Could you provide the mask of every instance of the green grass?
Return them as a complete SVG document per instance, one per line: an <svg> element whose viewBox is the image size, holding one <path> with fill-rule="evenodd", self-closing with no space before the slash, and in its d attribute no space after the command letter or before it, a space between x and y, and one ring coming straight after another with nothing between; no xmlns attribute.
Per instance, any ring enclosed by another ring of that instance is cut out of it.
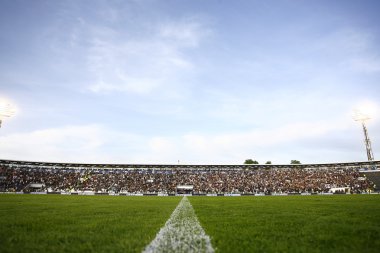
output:
<svg viewBox="0 0 380 253"><path fill-rule="evenodd" d="M380 195L335 195L333 196L288 196L256 197L191 197L190 200L200 221L206 232L210 235L213 246L220 252L379 252L380 246Z"/></svg>
<svg viewBox="0 0 380 253"><path fill-rule="evenodd" d="M333 196L290 196L256 197L193 197L189 198L202 225L218 252L380 252L380 195L335 195ZM153 239L180 201L180 197L137 197L115 196L68 196L42 195L8 195L0 194L0 252L140 252Z"/></svg>
<svg viewBox="0 0 380 253"><path fill-rule="evenodd" d="M152 197L96 196L14 195L6 195L0 194L0 252L124 252L140 252L153 238L169 217L179 202L181 198L171 197Z"/></svg>

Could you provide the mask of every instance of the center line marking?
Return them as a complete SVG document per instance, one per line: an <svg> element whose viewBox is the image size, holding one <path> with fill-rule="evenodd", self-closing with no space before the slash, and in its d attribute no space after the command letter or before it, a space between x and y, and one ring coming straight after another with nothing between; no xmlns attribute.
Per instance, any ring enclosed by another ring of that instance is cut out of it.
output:
<svg viewBox="0 0 380 253"><path fill-rule="evenodd" d="M165 224L160 230L153 241L143 250L143 253L170 252L202 252L213 253L214 250L211 244L210 237L205 233L196 216L193 207L185 195L182 199Z"/></svg>

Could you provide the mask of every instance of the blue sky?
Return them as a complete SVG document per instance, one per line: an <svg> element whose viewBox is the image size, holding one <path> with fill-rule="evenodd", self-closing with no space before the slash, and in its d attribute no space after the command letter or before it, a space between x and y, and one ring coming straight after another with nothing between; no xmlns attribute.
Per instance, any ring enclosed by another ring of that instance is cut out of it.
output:
<svg viewBox="0 0 380 253"><path fill-rule="evenodd" d="M376 1L289 1L139 1L13 1L0 0L0 98L14 105L16 112L13 117L4 119L0 134L0 158L21 160L98 163L127 163L240 164L250 157L263 163L269 160L277 164L287 164L294 158L304 163L366 161L366 156L361 125L352 119L352 110L360 108L373 118L367 123L375 158L380 156L380 3Z"/></svg>

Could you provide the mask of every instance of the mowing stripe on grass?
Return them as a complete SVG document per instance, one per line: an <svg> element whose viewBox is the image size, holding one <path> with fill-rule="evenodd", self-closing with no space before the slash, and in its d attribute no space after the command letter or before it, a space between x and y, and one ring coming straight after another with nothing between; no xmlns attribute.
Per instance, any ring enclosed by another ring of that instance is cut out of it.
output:
<svg viewBox="0 0 380 253"><path fill-rule="evenodd" d="M187 197L184 196L165 224L160 230L153 241L144 249L143 253L160 252L215 252L211 244L210 239L201 226L196 216L193 208Z"/></svg>

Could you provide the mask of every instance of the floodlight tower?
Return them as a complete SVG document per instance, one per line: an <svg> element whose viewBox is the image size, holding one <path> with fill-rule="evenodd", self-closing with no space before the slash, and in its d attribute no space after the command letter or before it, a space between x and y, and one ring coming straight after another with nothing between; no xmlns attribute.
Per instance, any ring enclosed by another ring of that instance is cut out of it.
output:
<svg viewBox="0 0 380 253"><path fill-rule="evenodd" d="M12 106L8 103L0 103L0 129L1 127L2 121L4 118L13 116L15 112Z"/></svg>
<svg viewBox="0 0 380 253"><path fill-rule="evenodd" d="M368 160L369 161L373 161L374 159L373 153L372 151L371 142L369 138L367 127L366 128L365 122L371 119L369 116L361 112L356 110L355 112L354 110L353 118L354 120L360 122L362 125L365 139L364 140L365 143Z"/></svg>

